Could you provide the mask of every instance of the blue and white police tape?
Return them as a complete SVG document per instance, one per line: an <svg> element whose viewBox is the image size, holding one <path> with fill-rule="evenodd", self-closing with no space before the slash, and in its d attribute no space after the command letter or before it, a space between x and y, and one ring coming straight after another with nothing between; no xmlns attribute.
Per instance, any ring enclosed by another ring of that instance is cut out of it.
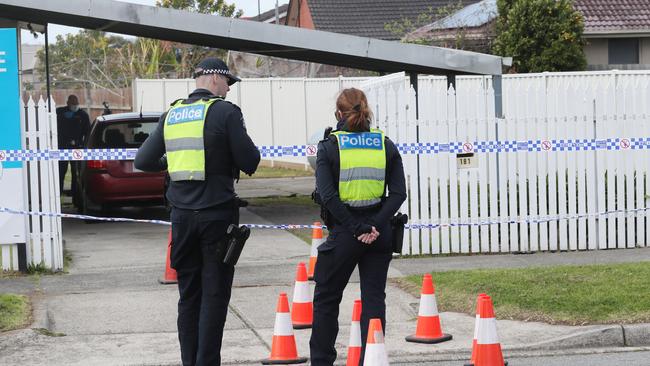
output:
<svg viewBox="0 0 650 366"><path fill-rule="evenodd" d="M429 142L397 143L396 145L402 154L426 155L437 154L520 152L551 152L574 151L609 151L650 149L650 137L636 137L630 138L619 137L603 139L587 139L521 140L446 142ZM26 161L49 160L74 161L93 160L133 160L138 149L116 149L85 149L35 150L0 150L0 161ZM317 150L317 145L291 145L287 146L258 146L262 158L316 156Z"/></svg>
<svg viewBox="0 0 650 366"><path fill-rule="evenodd" d="M124 222L145 223L161 225L171 226L171 222L162 220L137 219L127 218L102 217L86 215L61 213L57 213L34 211L17 210L0 206L0 213L5 213L19 215L53 217L98 221L113 222ZM317 226L311 225L293 225L283 224L279 225L265 224L242 224L251 228L262 229L278 229L282 230L299 229L312 229Z"/></svg>
<svg viewBox="0 0 650 366"><path fill-rule="evenodd" d="M558 221L566 220L587 219L591 217L615 216L612 218L620 218L619 215L624 214L627 218L634 219L636 214L650 210L650 207L627 210L617 210L594 213L551 215L520 217L499 217L495 220L486 220L465 218L459 219L450 219L433 223L411 222L404 227L411 230L460 227L483 226L509 224L541 224ZM0 207L0 213L6 213L20 215L54 217L101 221L114 222L124 222L147 223L171 226L170 222L162 220L154 220L123 218L101 217L75 214L57 213L18 210L2 207ZM256 229L277 229L281 230L302 229L313 229L318 227L313 225L305 224L241 224ZM326 225L321 228L327 229Z"/></svg>

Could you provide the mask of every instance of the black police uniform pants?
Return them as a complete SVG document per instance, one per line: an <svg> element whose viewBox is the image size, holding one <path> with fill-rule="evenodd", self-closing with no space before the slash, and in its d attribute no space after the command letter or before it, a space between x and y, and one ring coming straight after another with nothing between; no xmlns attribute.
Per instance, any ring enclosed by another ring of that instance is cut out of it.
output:
<svg viewBox="0 0 650 366"><path fill-rule="evenodd" d="M178 318L177 322L181 353L182 365L187 366L220 365L220 354L223 332L228 309L234 272L234 267L222 263L223 254L220 242L225 235L227 227L234 220L221 218L213 212L182 210L174 208L172 212L172 252L171 257L172 267L177 270L178 286L180 297L178 304Z"/></svg>
<svg viewBox="0 0 650 366"><path fill-rule="evenodd" d="M316 283L313 302L314 308L314 317L310 344L311 366L332 366L336 358L335 342L339 328L338 324L339 306L343 292L355 267L359 267L362 306L361 326L362 344L362 355L360 365L363 365L363 355L365 351L369 320L373 318L381 318L382 327L385 331L385 291L388 268L392 258L391 237L390 225L378 228L380 235L376 241L371 244L364 244L355 239L352 233L336 226L330 233L326 242L319 247L318 257L314 275L314 279ZM343 305L352 307L352 303Z"/></svg>

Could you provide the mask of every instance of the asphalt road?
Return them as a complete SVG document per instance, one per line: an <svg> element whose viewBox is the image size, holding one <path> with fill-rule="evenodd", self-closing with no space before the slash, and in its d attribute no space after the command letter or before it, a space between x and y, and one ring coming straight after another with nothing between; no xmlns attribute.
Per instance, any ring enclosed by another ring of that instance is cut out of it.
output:
<svg viewBox="0 0 650 366"><path fill-rule="evenodd" d="M523 357L505 358L509 366L565 366L569 365L574 366L610 366L614 365L637 366L646 366L650 365L650 350L640 350L605 353L594 349L594 353L582 354L535 357ZM456 366L463 365L463 361L429 361L425 362L401 363L391 363L391 366L421 366L427 365L432 366Z"/></svg>

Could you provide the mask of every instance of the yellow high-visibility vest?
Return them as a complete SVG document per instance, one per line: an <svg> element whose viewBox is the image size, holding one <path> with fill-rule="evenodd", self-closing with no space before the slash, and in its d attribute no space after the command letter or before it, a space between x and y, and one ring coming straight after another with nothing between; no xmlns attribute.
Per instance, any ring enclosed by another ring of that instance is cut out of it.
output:
<svg viewBox="0 0 650 366"><path fill-rule="evenodd" d="M215 102L223 99L213 98L208 99L202 98L190 104L183 104L181 99L174 103L167 113L164 124L164 138L168 167L168 172L172 181L205 181L205 175L204 124L208 109Z"/></svg>
<svg viewBox="0 0 650 366"><path fill-rule="evenodd" d="M338 143L340 162L339 185L339 196L343 203L356 208L361 208L375 205L379 203L384 195L386 167L385 145L383 132L377 129L373 129L368 132L353 132L337 131L332 133L336 138Z"/></svg>

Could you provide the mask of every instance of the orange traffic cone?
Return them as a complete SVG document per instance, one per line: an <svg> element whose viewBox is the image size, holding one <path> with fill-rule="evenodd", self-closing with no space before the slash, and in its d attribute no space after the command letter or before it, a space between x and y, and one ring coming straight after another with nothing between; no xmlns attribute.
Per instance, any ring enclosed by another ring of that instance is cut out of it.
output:
<svg viewBox="0 0 650 366"><path fill-rule="evenodd" d="M504 361L496 330L496 321L494 313L492 301L490 297L486 295L478 298L479 316L479 321L477 335L476 349L474 361L471 365L476 366L507 366L507 362Z"/></svg>
<svg viewBox="0 0 650 366"><path fill-rule="evenodd" d="M411 342L431 344L447 341L452 339L452 335L442 333L440 321L437 306L432 278L430 274L425 274L423 277L421 294L418 317L417 326L415 335L407 336L406 341Z"/></svg>
<svg viewBox="0 0 650 366"><path fill-rule="evenodd" d="M478 295L476 308L476 316L475 327L472 345L472 351L471 360L469 364L465 364L465 366L470 366L474 364L476 360L476 346L477 342L478 328L480 321L480 299L485 296L488 296L484 293L482 293Z"/></svg>
<svg viewBox="0 0 650 366"><path fill-rule="evenodd" d="M281 293L278 300L276 314L271 353L270 358L261 361L261 363L266 365L271 364L297 364L307 362L307 358L302 357L298 357L295 339L291 323L291 317L289 309L288 299L286 293Z"/></svg>
<svg viewBox="0 0 650 366"><path fill-rule="evenodd" d="M296 279L294 289L291 313L291 318L294 329L306 329L312 327L313 317L313 304L312 300L313 294L310 290L310 286L307 277L307 271L304 263L300 262L297 267Z"/></svg>
<svg viewBox="0 0 650 366"><path fill-rule="evenodd" d="M177 284L177 273L170 265L170 260L172 241L172 233L170 228L168 239L168 243L166 263L166 267L163 278L158 281L162 284Z"/></svg>
<svg viewBox="0 0 650 366"><path fill-rule="evenodd" d="M312 242L310 258L309 260L308 277L309 280L313 280L315 267L317 261L317 257L318 253L317 249L324 241L323 237L322 224L318 221L313 223L312 236Z"/></svg>
<svg viewBox="0 0 650 366"><path fill-rule="evenodd" d="M381 320L376 318L370 320L363 366L387 366L389 365L384 342L384 333L383 335Z"/></svg>
<svg viewBox="0 0 650 366"><path fill-rule="evenodd" d="M359 364L362 346L361 331L360 325L362 306L361 300L355 300L354 302L351 326L350 331L349 343L346 366L358 366Z"/></svg>

